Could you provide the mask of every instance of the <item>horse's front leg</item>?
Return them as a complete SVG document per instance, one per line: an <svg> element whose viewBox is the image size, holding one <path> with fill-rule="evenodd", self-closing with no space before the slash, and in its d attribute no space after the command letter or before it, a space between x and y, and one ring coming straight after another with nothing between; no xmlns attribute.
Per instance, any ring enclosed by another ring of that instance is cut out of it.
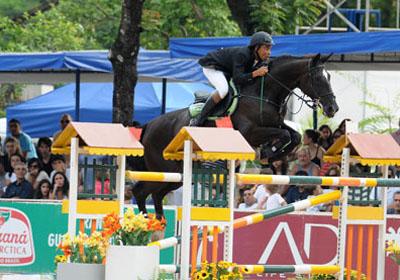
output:
<svg viewBox="0 0 400 280"><path fill-rule="evenodd" d="M281 157L285 155L291 151L286 148L291 146L292 141L291 134L287 129L278 128L274 127L253 127L245 132L244 135L247 140L253 147L257 147L261 146L260 159L268 158Z"/></svg>

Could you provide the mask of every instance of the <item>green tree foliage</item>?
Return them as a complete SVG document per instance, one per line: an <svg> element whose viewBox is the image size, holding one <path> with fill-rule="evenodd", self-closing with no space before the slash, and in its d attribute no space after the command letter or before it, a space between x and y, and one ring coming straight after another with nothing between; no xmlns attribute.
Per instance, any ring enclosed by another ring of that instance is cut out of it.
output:
<svg viewBox="0 0 400 280"><path fill-rule="evenodd" d="M232 14L236 15L235 20L241 23L240 25L243 35L250 35L258 30L264 30L276 34L294 34L296 25L309 25L313 24L321 13L321 11L324 7L323 0L249 0L245 1L247 5L247 13L243 13L243 0L227 0L229 4Z"/></svg>
<svg viewBox="0 0 400 280"><path fill-rule="evenodd" d="M145 7L143 23L144 31L141 38L143 45L149 48L166 48L170 37L201 37L224 36L240 36L241 34L238 25L231 19L231 15L226 3L224 1L214 0L150 0L145 2Z"/></svg>
<svg viewBox="0 0 400 280"><path fill-rule="evenodd" d="M0 17L6 16L11 18L18 15L23 13L39 5L42 2L39 0L1 0L0 3Z"/></svg>

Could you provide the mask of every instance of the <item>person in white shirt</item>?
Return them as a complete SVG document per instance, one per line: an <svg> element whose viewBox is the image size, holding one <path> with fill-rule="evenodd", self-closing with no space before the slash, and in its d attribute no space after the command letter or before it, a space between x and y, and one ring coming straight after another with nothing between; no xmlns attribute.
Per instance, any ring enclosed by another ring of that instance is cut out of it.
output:
<svg viewBox="0 0 400 280"><path fill-rule="evenodd" d="M244 202L239 204L238 209L243 210L252 210L257 209L257 201L255 197L254 198L253 190L250 188L252 187L245 187L243 190L243 198Z"/></svg>
<svg viewBox="0 0 400 280"><path fill-rule="evenodd" d="M287 205L286 201L285 200L278 192L279 186L277 185L267 185L266 188L267 194L263 199L259 201L258 205L258 209L272 210L273 209L279 208L279 207Z"/></svg>

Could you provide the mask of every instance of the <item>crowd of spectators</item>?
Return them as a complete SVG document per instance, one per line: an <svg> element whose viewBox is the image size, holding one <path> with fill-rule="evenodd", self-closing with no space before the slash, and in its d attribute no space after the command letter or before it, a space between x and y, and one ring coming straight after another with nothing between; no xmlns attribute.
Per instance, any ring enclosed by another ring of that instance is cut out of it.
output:
<svg viewBox="0 0 400 280"><path fill-rule="evenodd" d="M303 134L302 144L290 155L284 160L275 161L271 163L260 164L259 169L260 174L294 175L297 176L330 176L335 177L340 176L341 170L340 165L326 162L324 162L323 157L326 152L346 131L347 118L333 131L329 125L321 125L318 130L306 129ZM290 186L286 185L248 185L240 186L237 199L237 208L244 210L270 210L298 201L333 191L338 187L294 185ZM393 187L388 189L388 213L393 214L400 214L400 188ZM357 177L383 173L378 169L374 170L370 167L357 164L351 167L351 176ZM331 211L333 205L331 203L321 205L309 208L307 212ZM391 166L389 169L389 178L400 178L400 166ZM378 191L373 192L369 189L370 200L380 200ZM254 168L252 168L248 173L254 173ZM244 172L248 172L245 168Z"/></svg>
<svg viewBox="0 0 400 280"><path fill-rule="evenodd" d="M52 155L51 150L52 141L49 137L39 138L36 145L32 140L30 136L24 132L20 123L17 119L11 119L8 123L8 127L10 135L6 137L2 143L0 151L0 194L1 198L41 199L62 199L68 197L69 185L69 171L66 158L62 155ZM63 115L60 124L60 131L65 128L71 120L70 115Z"/></svg>

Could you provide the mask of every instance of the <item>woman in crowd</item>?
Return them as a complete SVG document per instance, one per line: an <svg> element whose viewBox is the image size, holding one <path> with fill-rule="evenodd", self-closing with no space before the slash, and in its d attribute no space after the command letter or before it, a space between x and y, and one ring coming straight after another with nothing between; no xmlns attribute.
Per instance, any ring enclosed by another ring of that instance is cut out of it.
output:
<svg viewBox="0 0 400 280"><path fill-rule="evenodd" d="M38 183L37 188L34 193L34 199L51 199L52 192L53 190L52 185L48 179L44 179L39 182Z"/></svg>
<svg viewBox="0 0 400 280"><path fill-rule="evenodd" d="M51 199L55 199L60 200L68 198L69 184L68 180L64 173L62 172L56 172L53 177L52 182L52 186L53 190L50 197Z"/></svg>
<svg viewBox="0 0 400 280"><path fill-rule="evenodd" d="M321 167L324 153L325 155L325 150L318 144L318 140L320 136L318 132L314 130L308 129L304 131L303 140L303 144L307 146L308 146L309 149L311 154L311 161Z"/></svg>
<svg viewBox="0 0 400 280"><path fill-rule="evenodd" d="M320 135L319 139L318 140L319 145L326 150L330 149L329 148L333 143L333 137L332 139L333 134L331 129L328 125L324 124L326 125L321 125L319 129Z"/></svg>
<svg viewBox="0 0 400 280"><path fill-rule="evenodd" d="M42 170L42 166L40 160L37 158L31 158L28 162L28 172L26 175L26 180L28 180L31 184L34 190L34 191L38 188L39 182L45 179L49 180L49 178L46 172Z"/></svg>

